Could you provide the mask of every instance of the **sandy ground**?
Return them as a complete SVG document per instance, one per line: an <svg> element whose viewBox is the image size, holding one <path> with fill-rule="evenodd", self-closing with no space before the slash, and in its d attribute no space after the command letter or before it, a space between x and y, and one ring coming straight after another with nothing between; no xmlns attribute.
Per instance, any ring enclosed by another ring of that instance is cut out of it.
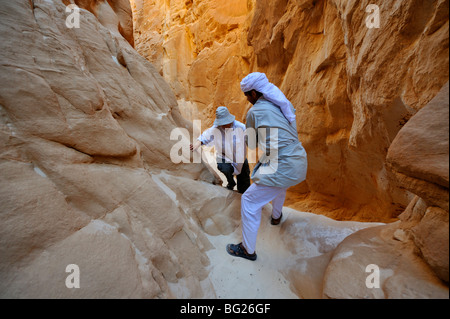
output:
<svg viewBox="0 0 450 319"><path fill-rule="evenodd" d="M257 246L256 250L258 257L256 261L251 261L241 258L232 257L226 251L226 244L241 242L241 229L240 225L232 234L207 237L216 249L209 250L207 254L211 261L209 278L214 288L217 298L232 299L266 299L321 298L323 275L334 248L346 237L359 229L381 225L377 223L341 222L310 213L299 212L289 208L283 208L283 220L279 226L270 225L271 205L269 204L263 209L261 225L258 233Z"/></svg>
<svg viewBox="0 0 450 319"><path fill-rule="evenodd" d="M211 262L209 279L212 284L210 291L214 291L217 298L222 299L281 299L304 298L322 298L323 276L334 249L346 237L360 229L382 225L381 223L369 223L341 221L336 221L321 215L297 211L287 207L283 207L283 218L280 225L274 226L270 224L272 207L269 203L263 209L261 223L258 234L256 252L258 256L257 261L251 261L241 258L232 257L226 251L227 244L231 243L236 244L242 241L241 227L238 227L232 234L215 236L207 235L209 240L215 248L206 252ZM203 147L203 159L223 182L223 188L227 185L226 178L218 171L214 154L211 148Z"/></svg>

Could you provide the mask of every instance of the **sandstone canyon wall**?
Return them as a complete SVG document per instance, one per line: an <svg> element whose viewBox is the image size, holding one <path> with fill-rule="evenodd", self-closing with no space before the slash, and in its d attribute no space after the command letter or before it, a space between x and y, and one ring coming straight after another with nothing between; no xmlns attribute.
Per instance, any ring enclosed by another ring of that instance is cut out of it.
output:
<svg viewBox="0 0 450 319"><path fill-rule="evenodd" d="M218 1L195 1L131 0L131 4L133 9L136 44L137 51L152 62L172 88L179 102L180 109L183 116L189 120L199 119L203 121L202 127L207 128L213 122L217 106L226 105L241 119L245 117L246 111L246 99L240 93L239 81L250 71L253 58L253 50L247 44L247 33L251 20L250 14L253 10L253 2L240 0Z"/></svg>
<svg viewBox="0 0 450 319"><path fill-rule="evenodd" d="M438 285L440 281L448 283L449 277L449 192L448 188L449 110L449 88L448 81L435 98L412 117L400 131L389 148L387 160L389 169L395 176L398 183L416 195L407 208L399 217L399 221L388 225L362 230L345 238L334 251L324 276L324 295L331 298L415 298L404 287L408 285L418 285L421 298L430 298L434 290L428 285L433 282ZM381 291L368 291L356 286L351 288L343 283L356 279L354 275L361 266L375 261L381 272ZM410 279L415 277L414 284ZM418 270L421 275L415 275Z"/></svg>
<svg viewBox="0 0 450 319"><path fill-rule="evenodd" d="M265 298L448 298L448 83L448 69L448 16L441 12L448 8L448 1L435 1L428 6L414 1L380 5L384 12L392 10L382 25L385 33L351 27L362 24L365 3L305 1L236 1L212 3L192 1L172 2L112 0L108 1L82 0L0 0L0 252L0 298ZM239 81L249 70L264 70L297 104L300 134L317 166L313 165L308 182L290 196L293 204L312 209L334 207L336 219L391 219L392 212L383 210L388 199L399 198L392 183L414 195L398 221L387 225L334 220L285 207L283 223L278 227L269 226L270 206L265 207L258 241L258 263L232 259L225 251L225 244L240 240L240 195L215 185L217 178L204 164L174 164L171 160L171 133L176 127L192 131L190 120L197 117L210 124L216 104L228 104L242 118L247 107L239 92ZM380 265L382 288L368 289L365 284L367 264ZM81 273L80 290L67 288L67 265L77 264ZM80 28L68 28L66 6L72 3L80 7ZM142 10L141 24L132 34L131 10ZM412 119L401 129L393 124L406 108ZM389 52L398 54L397 59L373 53L373 44L381 52L391 47L391 41L399 45ZM155 66L136 52L134 48L155 59ZM348 178L331 183L331 173ZM367 206L359 215L349 208ZM423 17L415 28L409 29L417 16ZM395 21L405 29L390 28ZM368 209L379 202L379 210Z"/></svg>
<svg viewBox="0 0 450 319"><path fill-rule="evenodd" d="M413 194L406 192L386 167L387 150L400 129L411 117L435 96L448 79L448 1L338 1L288 0L208 1L153 1L132 0L136 45L137 50L153 63L174 90L184 117L189 120L201 118L204 128L211 124L216 106L225 105L243 122L249 106L239 89L239 81L250 71L261 71L267 73L269 79L283 90L297 109L299 136L308 153L309 167L307 181L290 191L287 203L294 208L322 213L337 219L345 220L394 221L413 198ZM380 28L367 28L366 21L368 4L379 4Z"/></svg>
<svg viewBox="0 0 450 319"><path fill-rule="evenodd" d="M205 268L209 262L205 252L209 243L192 218L187 218L190 208L183 209L166 183L175 174L179 183L190 184L197 180L196 185L188 187L206 194L215 177L201 164L175 166L170 160L170 133L174 127L190 128L179 113L175 96L153 66L132 48L131 11L128 1L93 1L75 1L80 7L80 28L69 28L65 25L69 14L61 1L5 1L1 0L0 25L2 37L0 55L0 137L1 141L0 180L1 224L0 237L0 294L2 298L148 298L176 296L177 283L190 285L189 296L203 297L209 289L202 289L201 282L208 276ZM82 289L69 290L66 286L66 265L78 264L82 275ZM229 194L218 189L204 204L215 198L226 199Z"/></svg>

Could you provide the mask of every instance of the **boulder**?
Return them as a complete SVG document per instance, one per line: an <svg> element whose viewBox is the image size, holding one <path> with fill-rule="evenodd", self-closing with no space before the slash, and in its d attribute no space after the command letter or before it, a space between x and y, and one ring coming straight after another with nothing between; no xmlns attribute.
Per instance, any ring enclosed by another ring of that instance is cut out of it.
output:
<svg viewBox="0 0 450 319"><path fill-rule="evenodd" d="M436 97L416 114L401 130L391 145L387 157L387 162L398 177L401 186L425 199L430 206L438 206L448 212L449 190L449 86L448 81Z"/></svg>
<svg viewBox="0 0 450 319"><path fill-rule="evenodd" d="M431 269L415 252L415 245L410 241L399 241L396 234L399 229L397 223L385 226L373 227L361 230L349 236L342 241L335 250L325 272L323 286L323 297L334 299L444 299L449 298L448 286L438 279Z"/></svg>

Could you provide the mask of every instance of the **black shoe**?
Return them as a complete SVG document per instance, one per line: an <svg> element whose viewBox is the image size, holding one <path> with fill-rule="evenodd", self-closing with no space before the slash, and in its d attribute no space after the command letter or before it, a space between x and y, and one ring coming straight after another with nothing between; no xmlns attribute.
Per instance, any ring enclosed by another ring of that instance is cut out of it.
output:
<svg viewBox="0 0 450 319"><path fill-rule="evenodd" d="M256 252L252 254L248 254L244 247L243 247L242 243L236 245L232 244L228 244L226 249L229 254L235 257L239 257L247 259L253 261L255 261L257 258Z"/></svg>
<svg viewBox="0 0 450 319"><path fill-rule="evenodd" d="M228 184L227 189L230 190L234 190L234 188L236 184L232 185Z"/></svg>
<svg viewBox="0 0 450 319"><path fill-rule="evenodd" d="M271 220L271 224L274 225L279 225L283 216L282 212L280 216L278 219L274 219L272 216Z"/></svg>

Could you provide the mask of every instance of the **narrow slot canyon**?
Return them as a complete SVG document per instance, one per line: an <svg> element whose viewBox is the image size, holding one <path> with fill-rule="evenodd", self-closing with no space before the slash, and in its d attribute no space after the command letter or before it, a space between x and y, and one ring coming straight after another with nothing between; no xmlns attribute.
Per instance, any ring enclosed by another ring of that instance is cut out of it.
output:
<svg viewBox="0 0 450 319"><path fill-rule="evenodd" d="M0 295L4 299L52 298L130 299L448 299L449 193L449 1L382 1L373 9L369 0L170 0L1 0L0 27L2 35L0 61ZM252 72L261 72L284 93L296 110L298 137L308 156L307 180L288 189L280 225L271 225L272 204L264 205L257 240L258 259L254 262L228 255L226 245L242 241L241 193L227 189L225 176L218 170L213 147L202 147L197 162L188 145L216 121L216 108L225 105L237 121L244 123L251 106L241 89L241 80ZM68 272L71 264L78 270L78 281Z"/></svg>

